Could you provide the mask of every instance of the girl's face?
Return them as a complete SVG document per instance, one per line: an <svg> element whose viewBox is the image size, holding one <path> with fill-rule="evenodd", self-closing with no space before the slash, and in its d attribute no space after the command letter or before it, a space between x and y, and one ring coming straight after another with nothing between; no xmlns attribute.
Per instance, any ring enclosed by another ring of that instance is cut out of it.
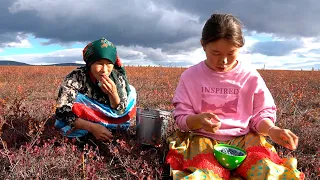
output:
<svg viewBox="0 0 320 180"><path fill-rule="evenodd" d="M104 76L108 77L113 69L114 67L113 63L107 59L101 59L95 62L90 66L90 70L94 77L99 81L101 81Z"/></svg>
<svg viewBox="0 0 320 180"><path fill-rule="evenodd" d="M218 40L213 42L207 43L209 44L204 45L202 41L201 42L207 58L205 62L207 66L211 69L215 71L222 72L226 72L232 70L237 64L237 58L239 51L240 48L235 46L231 43L228 41L224 39L220 39Z"/></svg>

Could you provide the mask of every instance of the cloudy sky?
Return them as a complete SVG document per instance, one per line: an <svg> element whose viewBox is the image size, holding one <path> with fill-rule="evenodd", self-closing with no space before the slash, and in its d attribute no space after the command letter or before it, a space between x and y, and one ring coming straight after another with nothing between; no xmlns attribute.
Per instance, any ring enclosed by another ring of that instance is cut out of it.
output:
<svg viewBox="0 0 320 180"><path fill-rule="evenodd" d="M320 1L312 0L283 0L279 1L249 0L124 0L0 0L0 60L10 60L33 64L45 64L75 62L82 63L82 50L88 42L104 37L110 40L117 46L119 54L125 65L138 65L189 66L197 63L205 59L205 55L200 45L201 30L205 22L212 13L230 13L238 17L243 22L246 44L242 49L239 59L249 62L257 68L276 69L303 69L310 70L311 68L320 69Z"/></svg>

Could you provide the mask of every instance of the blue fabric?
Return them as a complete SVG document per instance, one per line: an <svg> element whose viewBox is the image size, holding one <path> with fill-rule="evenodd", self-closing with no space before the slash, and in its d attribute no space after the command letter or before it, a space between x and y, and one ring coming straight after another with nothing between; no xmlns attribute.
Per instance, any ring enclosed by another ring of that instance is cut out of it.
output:
<svg viewBox="0 0 320 180"><path fill-rule="evenodd" d="M104 104L99 103L99 102L84 95L80 93L79 92L76 98L75 103L80 103L85 105L90 108L101 112L107 116L109 117L118 118L122 117L128 114L134 107L136 103L136 92L134 87L130 85L130 92L128 96L128 103L126 109L124 113L120 115L116 114L110 107Z"/></svg>

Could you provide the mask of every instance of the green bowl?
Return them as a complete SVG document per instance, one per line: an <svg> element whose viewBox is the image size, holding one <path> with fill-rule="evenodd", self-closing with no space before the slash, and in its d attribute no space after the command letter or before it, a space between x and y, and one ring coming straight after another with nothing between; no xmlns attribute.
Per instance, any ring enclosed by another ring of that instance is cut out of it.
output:
<svg viewBox="0 0 320 180"><path fill-rule="evenodd" d="M240 148L233 146L225 144L218 144L214 146L214 155L220 164L224 167L229 170L232 170L240 166L242 162L243 162L247 155L246 151Z"/></svg>

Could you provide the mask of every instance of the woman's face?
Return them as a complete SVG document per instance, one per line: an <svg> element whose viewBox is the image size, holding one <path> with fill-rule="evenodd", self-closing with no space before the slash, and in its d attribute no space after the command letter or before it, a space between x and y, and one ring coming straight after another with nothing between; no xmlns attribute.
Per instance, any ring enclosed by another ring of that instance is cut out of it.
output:
<svg viewBox="0 0 320 180"><path fill-rule="evenodd" d="M226 72L232 70L237 64L237 58L239 51L240 48L235 46L231 43L228 41L224 39L220 39L218 40L213 42L207 43L209 44L204 45L202 41L201 42L207 58L205 62L208 67L215 71L222 72Z"/></svg>
<svg viewBox="0 0 320 180"><path fill-rule="evenodd" d="M113 69L114 67L113 63L107 59L101 59L95 62L90 66L90 70L94 77L99 81L101 81L104 76L108 77Z"/></svg>

